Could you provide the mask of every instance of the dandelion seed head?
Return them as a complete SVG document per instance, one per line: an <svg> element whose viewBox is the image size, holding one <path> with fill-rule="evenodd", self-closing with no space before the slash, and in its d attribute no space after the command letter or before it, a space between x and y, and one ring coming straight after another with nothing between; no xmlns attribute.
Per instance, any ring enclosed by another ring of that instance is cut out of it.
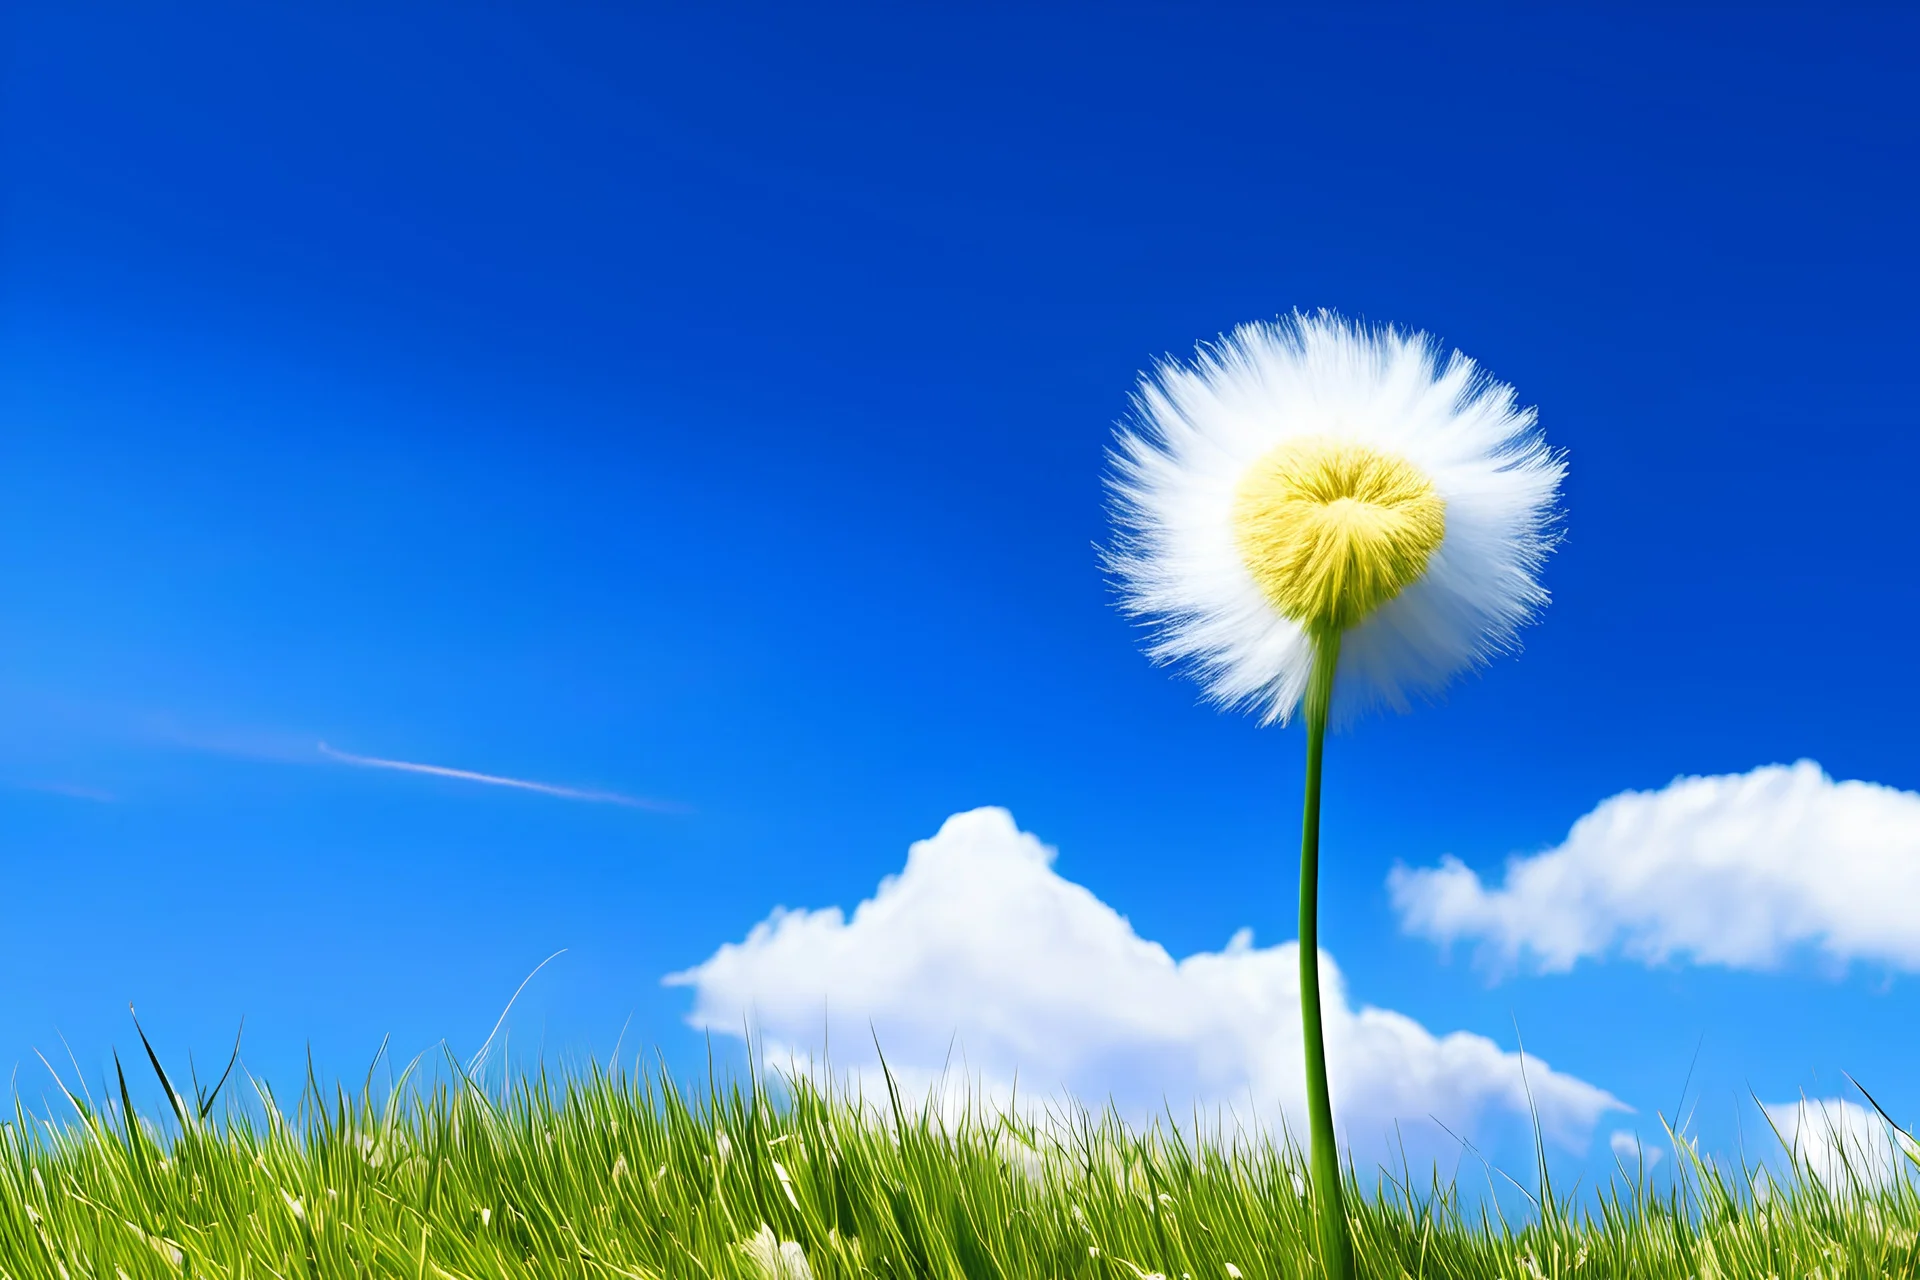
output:
<svg viewBox="0 0 1920 1280"><path fill-rule="evenodd" d="M1352 442L1316 437L1283 442L1247 469L1237 487L1232 517L1238 549L1256 584L1279 613L1309 629L1345 631L1363 620L1422 576L1445 531L1445 502L1419 468L1400 456Z"/></svg>
<svg viewBox="0 0 1920 1280"><path fill-rule="evenodd" d="M1186 361L1165 361L1143 376L1114 453L1110 484L1117 533L1104 555L1127 610L1152 628L1151 656L1186 668L1220 705L1252 709L1268 722L1289 720L1305 693L1317 628L1342 631L1335 704L1345 716L1376 702L1398 707L1516 644L1517 631L1547 603L1537 575L1557 536L1562 457L1549 449L1511 387L1490 379L1464 354L1446 353L1424 334L1366 326L1324 312L1240 327Z"/></svg>

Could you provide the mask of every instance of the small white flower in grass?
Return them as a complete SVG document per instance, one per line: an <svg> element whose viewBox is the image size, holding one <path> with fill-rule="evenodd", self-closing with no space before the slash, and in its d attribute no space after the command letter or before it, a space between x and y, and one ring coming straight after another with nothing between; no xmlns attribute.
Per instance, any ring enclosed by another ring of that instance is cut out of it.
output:
<svg viewBox="0 0 1920 1280"><path fill-rule="evenodd" d="M1537 435L1534 413L1458 351L1444 357L1427 335L1363 326L1325 312L1240 327L1188 363L1163 362L1142 380L1135 397L1136 418L1119 440L1113 484L1120 535L1107 557L1130 611L1156 625L1155 658L1190 664L1214 701L1256 709L1267 722L1290 720L1307 691L1318 627L1341 631L1338 674L1343 714L1375 701L1403 706L1408 693L1436 690L1460 671L1512 646L1516 631L1547 602L1535 576L1552 542L1562 461Z"/></svg>
<svg viewBox="0 0 1920 1280"><path fill-rule="evenodd" d="M783 1191L792 1206L797 1210L799 1206L792 1184L792 1180L787 1170L778 1160L770 1160L771 1164Z"/></svg>
<svg viewBox="0 0 1920 1280"><path fill-rule="evenodd" d="M725 1130L718 1130L716 1134L715 1146L718 1159L723 1163L729 1159L732 1151L732 1144Z"/></svg>
<svg viewBox="0 0 1920 1280"><path fill-rule="evenodd" d="M301 1221L305 1221L306 1213L302 1200L282 1189L280 1193L284 1201L295 1219Z"/></svg>
<svg viewBox="0 0 1920 1280"><path fill-rule="evenodd" d="M1224 1263L1225 1273L1229 1280L1242 1280L1243 1274L1239 1268L1231 1262Z"/></svg>
<svg viewBox="0 0 1920 1280"><path fill-rule="evenodd" d="M812 1280L812 1272L802 1248L796 1241L780 1241L768 1225L762 1224L754 1236L739 1246L742 1252L754 1266L762 1280Z"/></svg>

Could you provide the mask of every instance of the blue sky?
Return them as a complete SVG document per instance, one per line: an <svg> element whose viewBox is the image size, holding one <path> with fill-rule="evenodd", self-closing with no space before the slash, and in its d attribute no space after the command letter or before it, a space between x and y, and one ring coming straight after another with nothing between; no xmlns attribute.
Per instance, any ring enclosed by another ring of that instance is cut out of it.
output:
<svg viewBox="0 0 1920 1280"><path fill-rule="evenodd" d="M1689 1085L1710 1141L1734 1143L1736 1100L1840 1095L1849 1070L1905 1116L1916 1113L1913 967L1888 953L1790 948L1761 967L1609 951L1557 973L1494 969L1402 926L1387 876L1453 854L1492 881L1615 793L1810 758L1834 776L1920 791L1913 565L1916 111L1903 61L1920 30L1894 10L1331 12L1185 7L719 8L671 14L507 6L122 9L24 5L9 18L0 326L0 854L10 902L0 946L0 1063L38 1094L34 1051L67 1042L91 1074L132 1041L129 1000L167 1051L217 1057L244 1014L248 1064L268 1078L360 1070L378 1047L474 1049L528 969L564 946L513 1014L515 1046L606 1053L621 1033L690 1068L706 1053L685 988L661 986L783 906L854 908L952 813L995 804L1060 852L1054 866L1175 956L1290 940L1301 738L1198 706L1196 687L1149 666L1100 573L1103 455L1139 369L1240 322L1318 306L1430 330L1515 385L1570 460L1567 539L1546 572L1556 600L1524 650L1410 716L1368 719L1331 746L1322 934L1358 1001L1534 1053L1638 1109L1598 1126L1647 1125ZM339 750L660 801L636 808L341 762ZM1893 827L1885 858L1920 859L1920 833Z"/></svg>

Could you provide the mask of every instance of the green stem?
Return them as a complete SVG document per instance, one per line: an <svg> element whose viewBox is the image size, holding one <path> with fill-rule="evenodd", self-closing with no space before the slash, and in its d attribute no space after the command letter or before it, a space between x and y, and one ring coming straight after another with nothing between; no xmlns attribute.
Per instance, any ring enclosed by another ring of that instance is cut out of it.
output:
<svg viewBox="0 0 1920 1280"><path fill-rule="evenodd" d="M1312 1196L1317 1216L1324 1273L1328 1280L1352 1280L1354 1273L1352 1246L1344 1210L1340 1169L1327 1074L1321 1006L1318 961L1317 900L1321 781L1324 746L1341 634L1332 630L1314 636L1314 657L1305 704L1306 726L1308 737L1301 862L1299 945L1301 1004L1309 1119Z"/></svg>

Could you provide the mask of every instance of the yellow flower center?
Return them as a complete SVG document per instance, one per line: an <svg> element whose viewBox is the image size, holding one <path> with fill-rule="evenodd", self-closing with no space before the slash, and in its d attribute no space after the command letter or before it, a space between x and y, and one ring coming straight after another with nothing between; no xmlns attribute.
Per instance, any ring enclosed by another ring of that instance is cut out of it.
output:
<svg viewBox="0 0 1920 1280"><path fill-rule="evenodd" d="M1279 612L1317 632L1338 632L1353 627L1422 576L1445 533L1445 503L1428 477L1406 458L1360 444L1312 436L1283 443L1252 464L1237 487L1232 518L1240 554L1259 587Z"/></svg>

